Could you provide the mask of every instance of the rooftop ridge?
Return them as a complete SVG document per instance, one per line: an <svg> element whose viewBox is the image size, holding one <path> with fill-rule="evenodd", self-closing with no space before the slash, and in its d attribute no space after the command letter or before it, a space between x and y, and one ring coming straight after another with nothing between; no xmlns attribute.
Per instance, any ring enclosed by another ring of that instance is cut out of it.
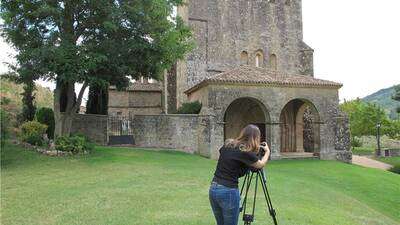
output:
<svg viewBox="0 0 400 225"><path fill-rule="evenodd" d="M331 87L338 88L343 87L341 83L320 79L305 75L289 74L271 70L265 68L253 67L245 65L234 68L207 78L196 84L184 92L188 94L208 84L217 83L227 83L260 84L266 84L270 85L304 87L302 86L313 87Z"/></svg>

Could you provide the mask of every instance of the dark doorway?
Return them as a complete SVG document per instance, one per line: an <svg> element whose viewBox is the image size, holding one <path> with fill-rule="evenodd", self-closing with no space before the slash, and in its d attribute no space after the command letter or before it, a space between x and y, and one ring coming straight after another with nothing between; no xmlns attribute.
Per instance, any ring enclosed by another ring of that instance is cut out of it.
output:
<svg viewBox="0 0 400 225"><path fill-rule="evenodd" d="M269 125L270 120L268 111L262 103L256 99L250 98L240 98L233 101L228 107L225 112L224 119L225 124L224 129L224 136L225 140L231 138L236 138L239 134L242 129L249 124L253 124L259 127L261 134L261 140L270 143L270 129Z"/></svg>
<svg viewBox="0 0 400 225"><path fill-rule="evenodd" d="M301 99L294 99L287 103L282 110L280 117L280 130L281 136L280 153L302 153L307 152L315 154L319 152L320 144L320 119L319 114L317 110L313 104L309 101Z"/></svg>

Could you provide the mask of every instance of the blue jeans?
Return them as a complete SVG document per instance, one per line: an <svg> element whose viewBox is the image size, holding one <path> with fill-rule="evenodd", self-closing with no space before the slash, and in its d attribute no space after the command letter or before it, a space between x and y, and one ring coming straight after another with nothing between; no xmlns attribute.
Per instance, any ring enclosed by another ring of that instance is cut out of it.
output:
<svg viewBox="0 0 400 225"><path fill-rule="evenodd" d="M237 225L238 223L240 199L239 188L231 188L212 182L209 191L209 198L212 209L218 225Z"/></svg>

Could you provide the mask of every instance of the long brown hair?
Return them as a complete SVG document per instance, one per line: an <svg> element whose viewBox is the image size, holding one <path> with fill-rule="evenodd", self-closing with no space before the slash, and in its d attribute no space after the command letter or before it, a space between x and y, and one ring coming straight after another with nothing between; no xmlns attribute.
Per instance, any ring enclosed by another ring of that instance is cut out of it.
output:
<svg viewBox="0 0 400 225"><path fill-rule="evenodd" d="M225 145L227 147L238 147L243 151L250 151L258 153L260 146L260 139L261 133L258 127L254 125L250 124L248 125L242 129L238 137L234 139L230 139L226 140Z"/></svg>

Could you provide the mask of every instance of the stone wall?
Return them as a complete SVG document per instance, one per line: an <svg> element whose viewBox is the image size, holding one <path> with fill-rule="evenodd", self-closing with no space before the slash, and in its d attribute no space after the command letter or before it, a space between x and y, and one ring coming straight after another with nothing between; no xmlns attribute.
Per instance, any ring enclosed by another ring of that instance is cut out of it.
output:
<svg viewBox="0 0 400 225"><path fill-rule="evenodd" d="M175 75L177 70L176 69L176 64L168 71L167 76L167 80L166 78L164 84L167 88L167 112L165 113L172 113L176 111L177 109L177 78Z"/></svg>
<svg viewBox="0 0 400 225"><path fill-rule="evenodd" d="M217 151L223 141L223 133L217 133L223 125L216 120L214 116L206 115L193 115L161 114L159 115L135 115L131 123L131 127L135 142L135 146L140 147L163 148L181 151L193 154L198 154L210 158L217 159L218 156ZM99 145L106 145L108 141L108 132L107 128L108 122L108 116L104 115L81 114L77 114L73 120L72 133L80 133L85 135L92 141Z"/></svg>
<svg viewBox="0 0 400 225"><path fill-rule="evenodd" d="M136 115L132 121L133 133L136 146L141 147L166 148L197 154L207 157L215 158L214 152L218 147L214 138L218 138L214 131L216 126L220 126L216 122L214 117L206 115L202 116L196 115L173 115Z"/></svg>
<svg viewBox="0 0 400 225"><path fill-rule="evenodd" d="M400 155L400 149L384 149L382 150L381 151L381 156L390 157L399 157Z"/></svg>
<svg viewBox="0 0 400 225"><path fill-rule="evenodd" d="M349 121L348 116L341 112L339 112L338 116L334 119L336 119L335 128L335 150L337 150L337 158L338 160L346 162L351 163L352 159L351 144L351 139L350 141L351 136L350 132Z"/></svg>
<svg viewBox="0 0 400 225"><path fill-rule="evenodd" d="M109 92L108 115L116 115L129 116L137 114L158 114L163 112L162 105L162 96L161 91L126 91L119 91L110 89Z"/></svg>
<svg viewBox="0 0 400 225"><path fill-rule="evenodd" d="M80 133L85 135L86 136L93 142L99 145L106 145L108 137L107 136L107 128L108 116L104 115L84 114L76 114L72 124L72 134L76 133Z"/></svg>

